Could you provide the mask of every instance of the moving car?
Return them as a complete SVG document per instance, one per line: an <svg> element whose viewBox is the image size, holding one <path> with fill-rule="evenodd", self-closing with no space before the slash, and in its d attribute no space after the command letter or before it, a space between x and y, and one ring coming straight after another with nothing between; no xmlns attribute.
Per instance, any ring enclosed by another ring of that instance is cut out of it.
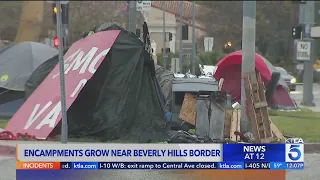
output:
<svg viewBox="0 0 320 180"><path fill-rule="evenodd" d="M281 77L284 79L288 86L290 90L291 91L295 91L296 89L296 78L289 74L284 68L280 67L275 67L278 72L280 72Z"/></svg>

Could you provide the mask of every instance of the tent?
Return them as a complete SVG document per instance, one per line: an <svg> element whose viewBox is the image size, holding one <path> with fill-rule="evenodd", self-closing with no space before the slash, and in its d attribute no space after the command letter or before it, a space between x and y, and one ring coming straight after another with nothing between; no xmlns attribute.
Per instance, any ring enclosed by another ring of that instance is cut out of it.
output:
<svg viewBox="0 0 320 180"><path fill-rule="evenodd" d="M166 109L171 112L172 93L172 82L174 78L174 73L168 70L165 70L162 66L155 64L156 76L157 81L158 81L163 93L165 100L166 100L165 105Z"/></svg>
<svg viewBox="0 0 320 180"><path fill-rule="evenodd" d="M41 64L50 58L58 54L58 50L47 45L35 42L29 42L14 43L10 45L0 49L0 117L8 117L12 116L21 105L24 101L24 85L26 81L36 68Z"/></svg>
<svg viewBox="0 0 320 180"><path fill-rule="evenodd" d="M224 82L222 88L224 90L228 92L231 96L233 102L240 102L241 96L241 71L242 51L236 51L222 58L216 65L217 69L213 77L218 80L221 78L224 78ZM273 95L273 97L268 103L269 107L276 109L293 110L297 109L295 102L291 99L288 87L284 80L280 78ZM267 60L259 54L255 53L255 65L256 71L260 72L262 79L266 87L271 78L271 74L276 71L275 67Z"/></svg>
<svg viewBox="0 0 320 180"><path fill-rule="evenodd" d="M162 141L167 139L164 114L164 107L160 105L164 103L163 96L159 96L158 92L160 87L155 77L155 72L154 63L149 54L145 48L145 44L134 34L116 25L113 25L101 31L120 30L120 32L107 55L104 59L95 73L80 92L68 111L68 121L69 135L75 137L94 137L100 140L125 140L131 142L139 142ZM58 55L39 66L26 82L25 88L27 96L30 96L58 63ZM51 135L59 134L61 122L55 128ZM100 40L106 42L111 40L107 38ZM95 36L95 34L89 36Z"/></svg>

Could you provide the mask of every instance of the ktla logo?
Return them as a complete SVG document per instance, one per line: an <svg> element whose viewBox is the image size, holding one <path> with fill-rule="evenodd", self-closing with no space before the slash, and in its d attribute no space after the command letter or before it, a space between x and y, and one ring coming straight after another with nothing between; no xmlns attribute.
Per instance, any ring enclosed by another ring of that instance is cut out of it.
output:
<svg viewBox="0 0 320 180"><path fill-rule="evenodd" d="M302 139L300 138L290 138L286 140L286 162L304 162L304 143Z"/></svg>

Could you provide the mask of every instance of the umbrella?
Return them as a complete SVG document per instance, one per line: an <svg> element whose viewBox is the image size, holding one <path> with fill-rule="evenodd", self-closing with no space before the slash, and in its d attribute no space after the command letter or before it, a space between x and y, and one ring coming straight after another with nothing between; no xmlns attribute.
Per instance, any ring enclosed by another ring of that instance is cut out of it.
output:
<svg viewBox="0 0 320 180"><path fill-rule="evenodd" d="M37 67L47 60L53 57L58 54L58 50L54 48L47 45L35 42L20 42L22 43L13 44L7 47L0 50L0 88L3 88L11 90L20 91L24 91L24 85L29 77Z"/></svg>

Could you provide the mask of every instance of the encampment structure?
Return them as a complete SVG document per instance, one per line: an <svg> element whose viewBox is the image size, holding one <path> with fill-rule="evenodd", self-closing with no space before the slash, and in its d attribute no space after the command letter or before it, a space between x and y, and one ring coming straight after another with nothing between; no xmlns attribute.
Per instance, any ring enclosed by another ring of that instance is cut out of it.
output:
<svg viewBox="0 0 320 180"><path fill-rule="evenodd" d="M161 104L164 104L164 99L157 93L162 91L156 88L159 86L155 76L155 72L154 63L147 54L144 43L134 34L116 25L114 25L94 34L86 37L73 44L67 51L65 58L65 64L70 63L66 56L67 54L72 56L77 49L85 49L103 46L106 48L111 46L106 55L99 66L95 66L96 70L93 75L87 82L74 101L68 109L68 123L69 133L71 136L90 137L94 137L101 140L127 140L134 142L165 141L167 138L165 126L164 109ZM57 70L58 57L56 56L39 66L30 77L25 86L27 96L29 97L26 103L33 100L36 101L35 94L39 98L44 98L51 92L40 92L44 83L50 81L55 70ZM19 110L9 122L6 130L16 133L23 133L46 134L40 130L53 131L51 135L59 134L60 128L60 123L55 125L53 128L46 130L47 125L31 125L28 127L34 129L23 128L26 123L18 119L21 114L32 113ZM78 84L73 82L80 76L77 72L66 73L66 93L72 93L73 89L70 89L71 84ZM39 119L35 123L39 123L49 112L45 115L41 115ZM17 123L24 123L20 128L14 127ZM57 87L59 82L57 80L53 82ZM85 53L81 60L85 61ZM105 47L104 44L110 44ZM73 68L78 70L81 68Z"/></svg>
<svg viewBox="0 0 320 180"><path fill-rule="evenodd" d="M224 78L224 82L221 90L227 91L231 96L233 102L240 102L241 96L241 71L242 51L237 51L232 53L231 53L226 56L219 61L216 65L217 69L213 77L218 80L221 78ZM268 103L268 106L275 109L292 110L296 110L297 106L290 96L288 87L285 81L280 77L272 98ZM271 74L276 71L275 67L266 59L259 54L255 53L255 69L260 73L266 87L269 82L271 78Z"/></svg>
<svg viewBox="0 0 320 180"><path fill-rule="evenodd" d="M11 117L19 108L24 101L24 85L29 77L39 65L43 63L50 58L58 54L58 50L47 45L36 42L26 41L27 42L16 43L12 43L0 49L0 117L5 118Z"/></svg>

